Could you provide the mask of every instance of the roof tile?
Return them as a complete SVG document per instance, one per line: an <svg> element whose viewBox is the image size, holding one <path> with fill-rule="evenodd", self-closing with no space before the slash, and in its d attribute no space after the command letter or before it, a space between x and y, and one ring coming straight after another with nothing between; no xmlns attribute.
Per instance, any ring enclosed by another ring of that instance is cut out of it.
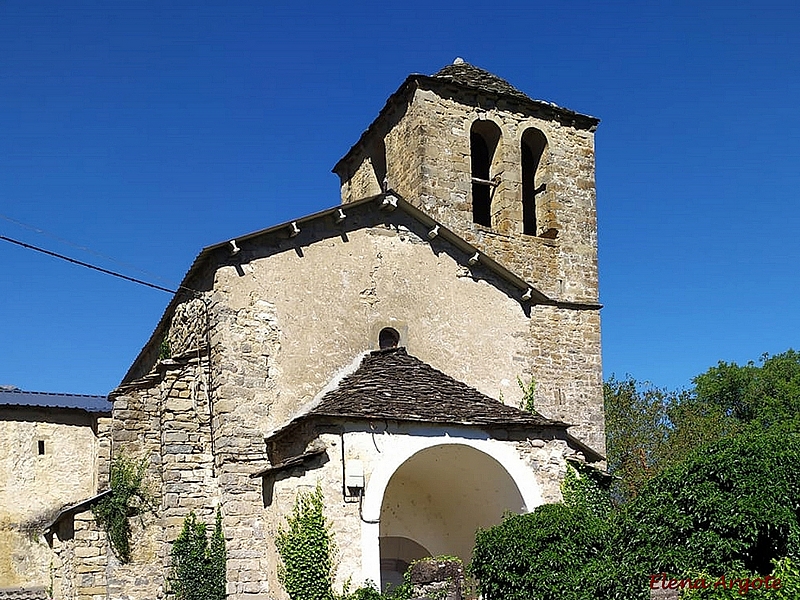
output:
<svg viewBox="0 0 800 600"><path fill-rule="evenodd" d="M457 84L482 90L496 94L510 96L529 101L533 100L505 80L487 71L458 59L453 64L447 65L434 74L433 77L450 80Z"/></svg>

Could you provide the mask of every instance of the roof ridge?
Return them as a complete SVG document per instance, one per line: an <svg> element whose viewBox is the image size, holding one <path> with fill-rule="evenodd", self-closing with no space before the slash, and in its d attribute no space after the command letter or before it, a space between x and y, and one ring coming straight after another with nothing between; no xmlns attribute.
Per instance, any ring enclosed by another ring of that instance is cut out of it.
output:
<svg viewBox="0 0 800 600"><path fill-rule="evenodd" d="M12 389L0 388L0 393L10 393L17 394L36 395L59 396L69 397L98 398L108 399L107 395L86 394L82 394L62 392L27 391L18 388Z"/></svg>

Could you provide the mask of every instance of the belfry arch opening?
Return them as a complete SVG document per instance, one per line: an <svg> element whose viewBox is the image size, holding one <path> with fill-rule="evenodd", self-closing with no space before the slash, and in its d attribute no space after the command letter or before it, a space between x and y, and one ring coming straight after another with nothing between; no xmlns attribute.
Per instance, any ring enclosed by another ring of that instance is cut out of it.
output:
<svg viewBox="0 0 800 600"><path fill-rule="evenodd" d="M521 142L522 197L523 221L523 234L537 235L537 198L544 192L546 185L544 181L544 157L547 146L547 140L543 132L535 128L528 128L523 134Z"/></svg>
<svg viewBox="0 0 800 600"><path fill-rule="evenodd" d="M470 144L472 195L472 210L474 223L490 227L492 223L492 203L498 182L492 179L499 175L497 167L497 152L501 134L499 127L493 121L479 120L473 123L470 132Z"/></svg>
<svg viewBox="0 0 800 600"><path fill-rule="evenodd" d="M380 551L382 584L396 580L400 568L407 562L412 549L418 553L425 551L424 556L451 555L460 557L467 564L471 559L476 530L500 523L506 512L520 513L525 511L524 500L515 482L506 470L496 459L468 445L456 444L444 444L430 447L416 453L403 463L392 475L384 493L380 515ZM391 541L402 538L414 544L396 544Z"/></svg>
<svg viewBox="0 0 800 600"><path fill-rule="evenodd" d="M374 176L378 186L381 192L385 192L389 186L387 175L387 166L386 147L383 139L377 138L371 145L369 154Z"/></svg>

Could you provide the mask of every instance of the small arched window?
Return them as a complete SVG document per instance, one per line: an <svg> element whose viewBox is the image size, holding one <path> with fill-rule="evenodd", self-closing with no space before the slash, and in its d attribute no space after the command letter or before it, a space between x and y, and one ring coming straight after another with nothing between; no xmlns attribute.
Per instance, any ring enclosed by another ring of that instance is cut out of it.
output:
<svg viewBox="0 0 800 600"><path fill-rule="evenodd" d="M480 120L474 122L470 131L471 174L472 182L472 201L473 223L491 227L492 202L497 183L491 178L498 173L492 173L501 134L499 127L491 121Z"/></svg>
<svg viewBox="0 0 800 600"><path fill-rule="evenodd" d="M386 350L394 348L397 348L400 342L400 334L395 328L387 327L381 330L379 334L379 348L382 350Z"/></svg>
<svg viewBox="0 0 800 600"><path fill-rule="evenodd" d="M543 158L547 145L547 140L545 136L539 129L529 128L523 134L521 143L522 177L522 191L523 233L531 235L537 235L537 196L545 190L546 185L543 181Z"/></svg>

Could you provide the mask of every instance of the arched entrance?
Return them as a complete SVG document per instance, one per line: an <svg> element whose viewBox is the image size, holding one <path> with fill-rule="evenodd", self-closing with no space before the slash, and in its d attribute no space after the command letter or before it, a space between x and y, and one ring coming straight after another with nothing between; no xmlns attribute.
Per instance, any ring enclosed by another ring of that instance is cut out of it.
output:
<svg viewBox="0 0 800 600"><path fill-rule="evenodd" d="M491 526L500 522L504 513L509 511L517 513L524 510L525 503L516 484L505 468L494 458L468 445L458 444L445 444L428 447L417 452L400 465L391 477L384 493L380 513L380 547L383 582L395 580L397 574L387 572L393 563L399 569L409 562L409 549L435 556L443 554L458 556L466 563L470 562L476 529ZM400 538L407 540L414 545L389 543ZM411 560L423 557L414 555Z"/></svg>

